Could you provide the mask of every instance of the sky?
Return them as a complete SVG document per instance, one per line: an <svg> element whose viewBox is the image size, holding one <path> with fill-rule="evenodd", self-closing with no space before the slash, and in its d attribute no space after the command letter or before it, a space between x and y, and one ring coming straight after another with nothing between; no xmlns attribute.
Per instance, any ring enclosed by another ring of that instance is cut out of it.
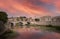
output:
<svg viewBox="0 0 60 39"><path fill-rule="evenodd" d="M59 16L60 14L60 0L0 0L0 11L3 11L7 12L8 16L25 16L29 17L40 16Z"/></svg>

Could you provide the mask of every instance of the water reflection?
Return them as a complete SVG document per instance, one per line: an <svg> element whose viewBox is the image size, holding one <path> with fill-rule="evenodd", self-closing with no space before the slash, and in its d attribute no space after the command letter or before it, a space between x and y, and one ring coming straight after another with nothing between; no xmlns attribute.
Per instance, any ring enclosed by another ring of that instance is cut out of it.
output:
<svg viewBox="0 0 60 39"><path fill-rule="evenodd" d="M14 39L60 39L60 33L52 32L39 30L37 28L37 30L34 28L30 29L32 28L23 28L21 32L21 29L19 28L17 32L19 33L19 36L16 38Z"/></svg>

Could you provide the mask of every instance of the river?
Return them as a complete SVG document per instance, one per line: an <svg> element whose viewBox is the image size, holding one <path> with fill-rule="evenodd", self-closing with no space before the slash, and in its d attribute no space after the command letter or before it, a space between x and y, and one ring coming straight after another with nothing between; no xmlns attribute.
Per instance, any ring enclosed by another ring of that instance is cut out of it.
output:
<svg viewBox="0 0 60 39"><path fill-rule="evenodd" d="M54 32L46 31L39 29L31 27L32 28L19 28L13 29L18 33L20 34L16 37L14 38L17 39L60 39L60 33Z"/></svg>

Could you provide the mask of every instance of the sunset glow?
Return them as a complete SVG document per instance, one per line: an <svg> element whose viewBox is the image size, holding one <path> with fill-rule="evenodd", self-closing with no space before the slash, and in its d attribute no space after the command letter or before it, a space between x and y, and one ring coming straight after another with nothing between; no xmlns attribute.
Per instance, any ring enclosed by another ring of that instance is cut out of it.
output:
<svg viewBox="0 0 60 39"><path fill-rule="evenodd" d="M7 12L9 16L33 16L31 17L36 16L43 16L48 15L53 16L60 15L60 0L0 0L0 10L5 11Z"/></svg>

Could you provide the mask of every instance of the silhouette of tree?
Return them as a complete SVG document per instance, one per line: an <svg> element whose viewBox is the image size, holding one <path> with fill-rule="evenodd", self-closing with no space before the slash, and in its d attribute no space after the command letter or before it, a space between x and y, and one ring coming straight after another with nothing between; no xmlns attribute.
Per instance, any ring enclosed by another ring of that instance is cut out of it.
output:
<svg viewBox="0 0 60 39"><path fill-rule="evenodd" d="M4 24L7 22L8 18L7 16L9 16L5 13L7 12L0 11L0 38L4 38L1 36L3 36L3 32L4 34L7 30L7 29Z"/></svg>
<svg viewBox="0 0 60 39"><path fill-rule="evenodd" d="M1 21L5 24L7 22L8 18L7 16L8 16L6 12L0 11L0 21Z"/></svg>

